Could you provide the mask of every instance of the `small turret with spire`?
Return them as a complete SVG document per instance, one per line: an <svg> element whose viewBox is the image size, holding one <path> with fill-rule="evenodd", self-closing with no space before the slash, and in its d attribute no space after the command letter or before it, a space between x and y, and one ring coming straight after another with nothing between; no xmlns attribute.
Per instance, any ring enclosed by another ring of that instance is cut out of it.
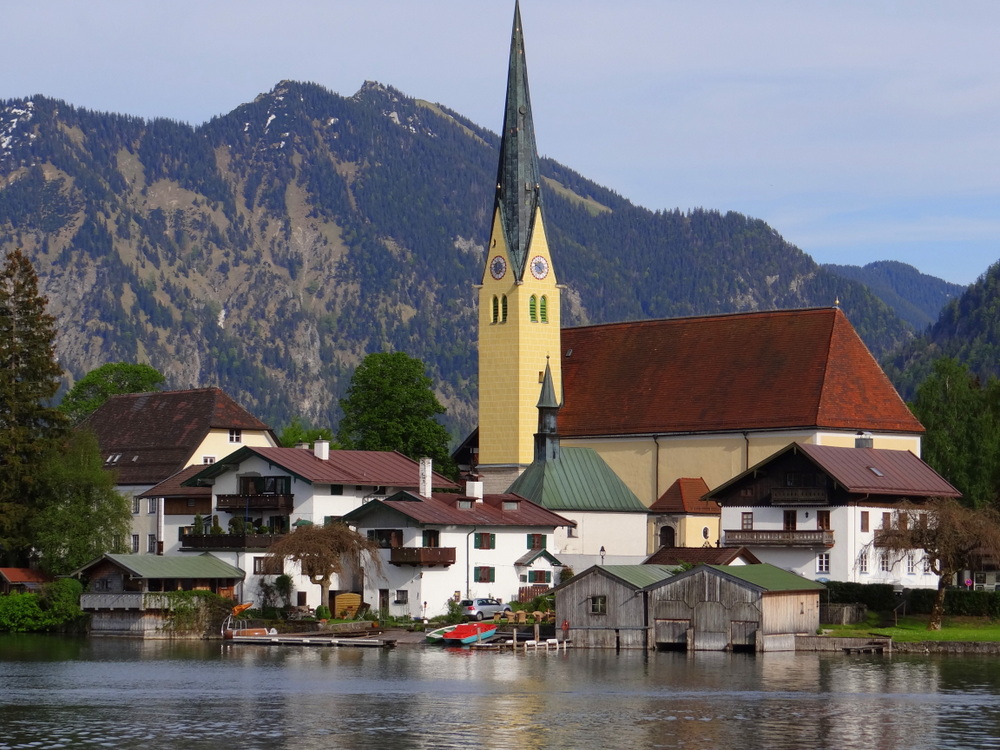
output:
<svg viewBox="0 0 1000 750"><path fill-rule="evenodd" d="M536 462L550 461L559 457L559 441L557 417L561 405L557 400L550 366L547 357L540 396L537 404L538 414L538 429L535 435L535 447L534 458Z"/></svg>

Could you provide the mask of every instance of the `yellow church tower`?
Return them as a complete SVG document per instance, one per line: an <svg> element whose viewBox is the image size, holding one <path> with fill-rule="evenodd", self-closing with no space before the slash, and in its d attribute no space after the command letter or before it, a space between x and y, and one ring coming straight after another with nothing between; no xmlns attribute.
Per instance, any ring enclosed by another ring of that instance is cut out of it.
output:
<svg viewBox="0 0 1000 750"><path fill-rule="evenodd" d="M560 301L554 266L546 239L541 204L541 181L529 95L519 4L515 4L506 99L492 227L479 296L479 410L478 469L487 492L503 492L533 460L538 414L536 403L548 360L555 393L562 393L560 334Z"/></svg>

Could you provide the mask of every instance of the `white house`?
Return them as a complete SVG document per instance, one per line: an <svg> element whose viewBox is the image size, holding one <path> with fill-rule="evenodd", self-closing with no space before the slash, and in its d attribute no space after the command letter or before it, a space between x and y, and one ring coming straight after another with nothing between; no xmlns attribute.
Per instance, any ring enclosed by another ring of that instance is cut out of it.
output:
<svg viewBox="0 0 1000 750"><path fill-rule="evenodd" d="M327 441L317 441L314 449L246 446L206 467L186 479L183 485L210 485L212 514L199 534L192 526L166 526L164 536L173 540L169 552L196 553L207 551L247 572L243 599L259 599L259 580L285 572L293 576L296 592L295 604L315 607L321 605L319 589L290 562L278 569L266 554L269 546L299 523L321 524L338 519L369 501L421 486L421 464L397 452L359 451L330 451ZM457 485L431 469L427 461L425 481L436 489L457 489ZM356 582L335 578L330 592L356 589Z"/></svg>
<svg viewBox="0 0 1000 750"><path fill-rule="evenodd" d="M854 448L793 443L705 496L721 505L724 545L745 547L759 559L813 580L888 584L905 588L934 588L939 580L930 570L920 549L897 554L878 546L878 531L905 523L923 523L922 513L911 509L941 498L958 498L960 493L917 456L908 451L873 449L862 436Z"/></svg>
<svg viewBox="0 0 1000 750"><path fill-rule="evenodd" d="M505 601L525 599L556 584L562 566L555 552L554 531L573 524L567 519L515 494L482 495L481 484L472 482L466 495L436 495L401 492L385 499L374 500L345 515L343 520L384 545L382 572L366 570L363 598L395 616L430 617L446 613L449 600L478 597L493 597Z"/></svg>

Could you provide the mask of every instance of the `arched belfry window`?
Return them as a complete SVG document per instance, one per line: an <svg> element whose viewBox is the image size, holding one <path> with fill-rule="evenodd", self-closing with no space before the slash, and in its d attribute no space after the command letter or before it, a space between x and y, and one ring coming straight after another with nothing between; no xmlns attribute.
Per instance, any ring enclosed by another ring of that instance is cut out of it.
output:
<svg viewBox="0 0 1000 750"><path fill-rule="evenodd" d="M504 324L507 320L508 310L508 303L506 295L502 295L501 304L501 317L500 322Z"/></svg>
<svg viewBox="0 0 1000 750"><path fill-rule="evenodd" d="M529 299L529 318L530 322L538 322L538 301L536 295L531 295Z"/></svg>
<svg viewBox="0 0 1000 750"><path fill-rule="evenodd" d="M496 324L499 318L499 302L498 298L495 294L492 298L492 308L491 323Z"/></svg>
<svg viewBox="0 0 1000 750"><path fill-rule="evenodd" d="M540 320L543 324L548 322L547 307L547 295L542 295L540 299L539 308Z"/></svg>

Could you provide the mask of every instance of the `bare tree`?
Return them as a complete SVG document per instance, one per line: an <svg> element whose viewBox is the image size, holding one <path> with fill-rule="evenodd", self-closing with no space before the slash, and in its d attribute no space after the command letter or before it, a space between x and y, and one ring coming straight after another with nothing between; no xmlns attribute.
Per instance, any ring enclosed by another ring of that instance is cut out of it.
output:
<svg viewBox="0 0 1000 750"><path fill-rule="evenodd" d="M939 577L938 588L928 625L928 630L939 630L942 623L946 588L962 570L973 569L986 559L1000 560L1000 512L992 506L975 509L969 508L952 499L942 499L926 505L907 505L900 508L891 527L877 531L872 545L886 553L906 554L918 549L924 551L930 570Z"/></svg>
<svg viewBox="0 0 1000 750"><path fill-rule="evenodd" d="M321 605L329 607L329 594L333 576L341 574L349 570L360 570L363 563L367 562L381 574L383 568L381 559L378 554L379 547L378 543L368 539L341 522L332 522L324 525L309 525L301 526L269 547L268 556L277 559L290 559L299 563L303 575L307 575L311 583L321 586Z"/></svg>

